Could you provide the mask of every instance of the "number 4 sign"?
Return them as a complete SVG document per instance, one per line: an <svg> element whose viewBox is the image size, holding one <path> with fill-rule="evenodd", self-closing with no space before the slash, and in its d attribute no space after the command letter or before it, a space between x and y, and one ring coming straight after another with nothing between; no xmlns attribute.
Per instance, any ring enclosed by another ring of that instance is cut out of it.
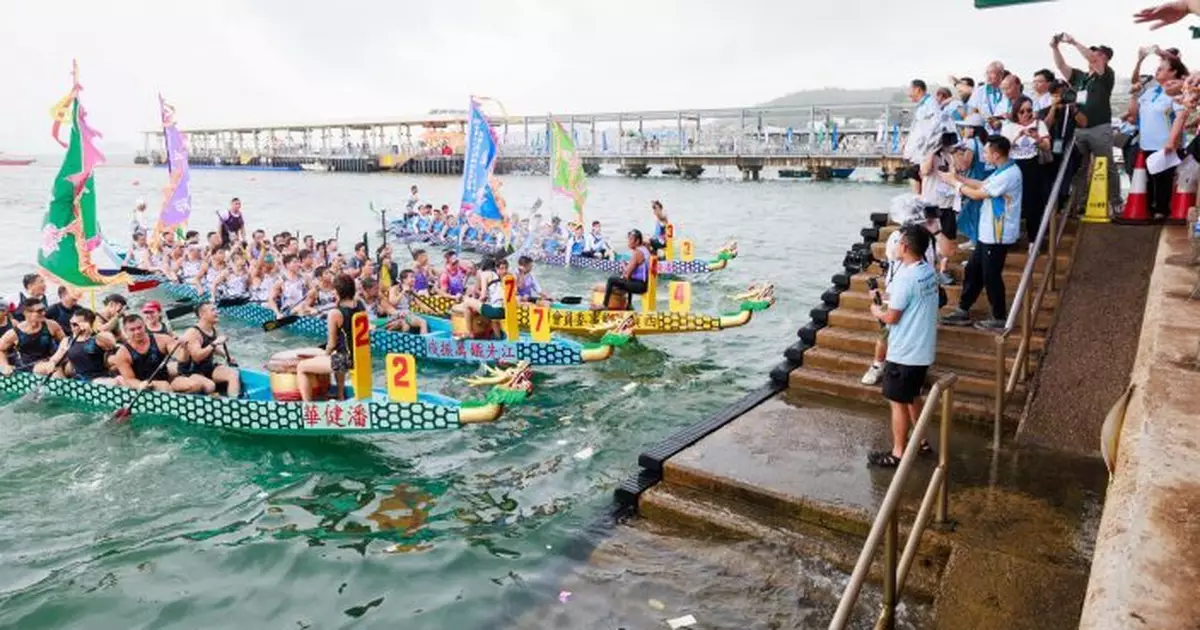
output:
<svg viewBox="0 0 1200 630"><path fill-rule="evenodd" d="M406 402L411 403L417 401L416 369L415 358L410 354L387 354L386 361L387 391L390 400L394 402Z"/></svg>
<svg viewBox="0 0 1200 630"><path fill-rule="evenodd" d="M669 286L669 310L673 313L686 313L690 312L691 291L690 283L685 281L672 281Z"/></svg>

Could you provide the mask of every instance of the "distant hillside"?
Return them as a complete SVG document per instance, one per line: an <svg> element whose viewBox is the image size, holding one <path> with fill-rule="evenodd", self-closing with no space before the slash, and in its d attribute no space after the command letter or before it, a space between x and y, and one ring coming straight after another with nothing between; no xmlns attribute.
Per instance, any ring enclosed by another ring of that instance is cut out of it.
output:
<svg viewBox="0 0 1200 630"><path fill-rule="evenodd" d="M891 88L861 89L854 90L837 88L825 88L817 90L806 90L796 92L759 104L760 107L805 107L815 105L832 105L874 103L907 103L907 88L903 87Z"/></svg>

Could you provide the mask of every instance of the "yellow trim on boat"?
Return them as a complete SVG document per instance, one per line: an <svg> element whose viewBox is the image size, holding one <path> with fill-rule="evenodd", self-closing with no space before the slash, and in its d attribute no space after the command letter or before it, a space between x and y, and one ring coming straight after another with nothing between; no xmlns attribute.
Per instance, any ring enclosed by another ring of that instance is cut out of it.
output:
<svg viewBox="0 0 1200 630"><path fill-rule="evenodd" d="M728 260L723 258L711 261L710 261L708 265L708 271L713 272L723 270L728 264Z"/></svg>
<svg viewBox="0 0 1200 630"><path fill-rule="evenodd" d="M743 310L733 315L725 315L720 317L720 329L733 328L743 326L750 322L752 318L752 311L747 310Z"/></svg>
<svg viewBox="0 0 1200 630"><path fill-rule="evenodd" d="M503 405L492 403L481 406L459 407L459 420L461 424L491 423L497 420L501 415L503 411Z"/></svg>
<svg viewBox="0 0 1200 630"><path fill-rule="evenodd" d="M583 348L581 352L582 361L586 363L603 361L609 359L613 353L613 346L608 344L604 344L596 347Z"/></svg>

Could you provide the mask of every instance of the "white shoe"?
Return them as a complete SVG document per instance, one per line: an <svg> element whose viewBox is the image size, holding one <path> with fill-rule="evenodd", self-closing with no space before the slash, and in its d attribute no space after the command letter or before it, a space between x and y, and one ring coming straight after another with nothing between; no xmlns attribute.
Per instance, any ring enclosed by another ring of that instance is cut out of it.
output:
<svg viewBox="0 0 1200 630"><path fill-rule="evenodd" d="M861 379L861 383L865 385L874 385L878 383L882 375L883 369L883 365L875 362L866 372Z"/></svg>

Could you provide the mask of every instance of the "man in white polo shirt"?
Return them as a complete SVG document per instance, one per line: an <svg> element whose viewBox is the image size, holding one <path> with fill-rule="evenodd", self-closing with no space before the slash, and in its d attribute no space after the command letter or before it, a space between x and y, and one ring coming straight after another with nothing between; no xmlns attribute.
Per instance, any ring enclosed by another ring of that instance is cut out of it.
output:
<svg viewBox="0 0 1200 630"><path fill-rule="evenodd" d="M1008 250L1019 238L1023 182L1020 170L1009 158L1011 143L1004 136L992 136L985 145L984 160L996 169L982 182L966 178L952 171L941 175L943 180L951 184L966 198L985 201L980 212L978 228L978 243L965 267L965 278L958 308L944 318L942 322L949 325L971 325L969 311L980 294L985 288L991 309L991 317L975 324L977 328L988 330L1002 330L1006 324L1007 310L1003 271Z"/></svg>
<svg viewBox="0 0 1200 630"><path fill-rule="evenodd" d="M1010 99L1005 96L1001 88L1001 84L1006 75L1004 65L998 61L994 61L986 67L986 84L976 87L967 105L968 113L979 113L985 120L990 133L997 133L1004 118L1010 114L1012 104Z"/></svg>
<svg viewBox="0 0 1200 630"><path fill-rule="evenodd" d="M910 129L905 141L902 154L912 165L907 175L914 182L912 187L914 194L921 194L920 166L928 155L937 148L937 141L940 136L940 123L943 111L928 92L926 83L918 78L910 82L909 99L916 104Z"/></svg>

